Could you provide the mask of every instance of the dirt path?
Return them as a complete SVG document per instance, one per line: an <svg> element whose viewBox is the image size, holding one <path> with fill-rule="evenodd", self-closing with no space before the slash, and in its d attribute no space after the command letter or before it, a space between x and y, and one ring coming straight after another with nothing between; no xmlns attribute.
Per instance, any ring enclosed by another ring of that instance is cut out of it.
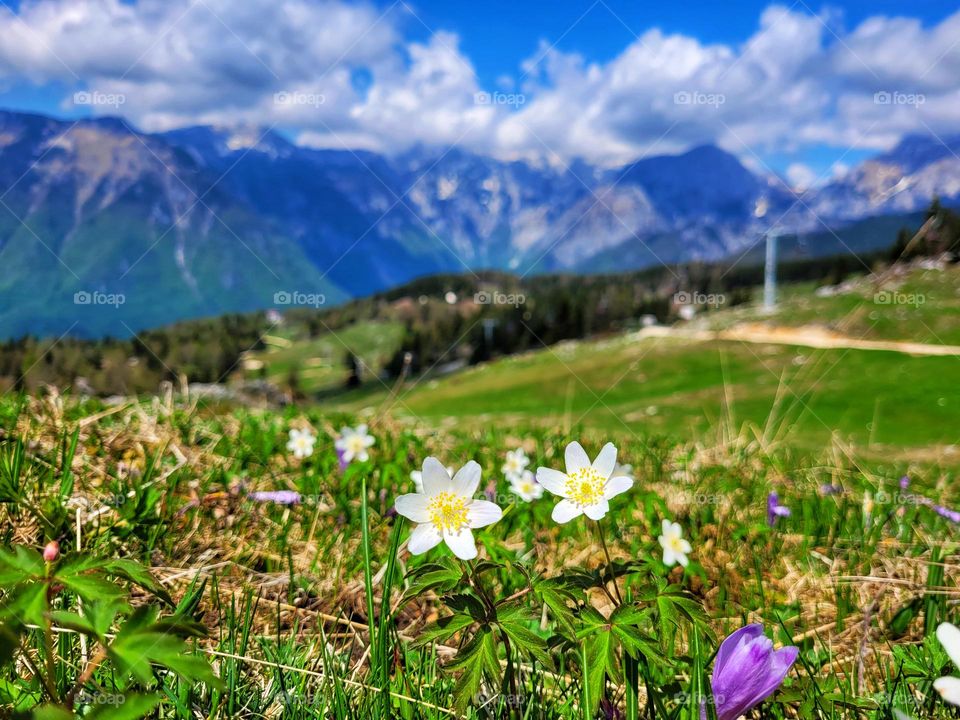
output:
<svg viewBox="0 0 960 720"><path fill-rule="evenodd" d="M758 344L777 344L801 346L823 349L846 348L864 350L896 352L916 356L960 356L960 345L939 345L915 342L866 340L846 337L821 328L811 327L773 327L761 324L743 324L729 329L718 331L660 326L645 328L637 333L638 339L653 337L665 337L682 338L701 341L716 340L740 341Z"/></svg>

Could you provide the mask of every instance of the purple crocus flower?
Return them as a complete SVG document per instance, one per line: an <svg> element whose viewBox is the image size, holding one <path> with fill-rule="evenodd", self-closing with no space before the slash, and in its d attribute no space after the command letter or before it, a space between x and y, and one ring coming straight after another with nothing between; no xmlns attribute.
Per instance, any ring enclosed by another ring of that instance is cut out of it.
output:
<svg viewBox="0 0 960 720"><path fill-rule="evenodd" d="M259 491L250 493L248 497L257 502L270 502L285 505L290 505L299 504L301 500L301 495L295 491L283 490L278 491Z"/></svg>
<svg viewBox="0 0 960 720"><path fill-rule="evenodd" d="M769 527L774 527L778 517L785 517L791 515L791 510L787 507L779 504L779 496L775 491L768 494L767 513L767 518Z"/></svg>
<svg viewBox="0 0 960 720"><path fill-rule="evenodd" d="M799 647L788 646L775 651L771 640L765 636L762 624L752 624L738 630L726 638L721 645L716 658L711 683L718 720L737 720L772 694L779 688L799 653Z"/></svg>

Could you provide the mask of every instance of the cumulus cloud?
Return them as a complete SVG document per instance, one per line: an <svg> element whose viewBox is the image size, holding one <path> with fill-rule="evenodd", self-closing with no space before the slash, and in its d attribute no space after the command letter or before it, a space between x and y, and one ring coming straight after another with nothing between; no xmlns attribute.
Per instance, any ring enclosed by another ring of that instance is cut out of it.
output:
<svg viewBox="0 0 960 720"><path fill-rule="evenodd" d="M811 147L886 149L908 132L954 133L960 121L960 43L960 12L929 28L912 18L873 17L846 32L834 18L772 4L759 17L756 31L740 45L704 43L690 36L649 29L608 62L599 63L544 43L511 77L498 77L497 88L481 88L469 58L461 51L458 36L441 30L416 43L405 38L412 11L403 4L385 7L334 0L142 0L135 4L114 0L28 0L15 12L0 8L0 79L62 84L72 91L84 89L125 97L121 112L146 129L157 130L199 123L280 125L306 145L395 151L416 143L455 144L504 157L530 156L564 162L577 157L612 166L647 154L679 151L696 144L715 142L762 168L767 154L800 152ZM800 164L791 170L795 184L810 179ZM93 112L116 112L116 107L93 105Z"/></svg>

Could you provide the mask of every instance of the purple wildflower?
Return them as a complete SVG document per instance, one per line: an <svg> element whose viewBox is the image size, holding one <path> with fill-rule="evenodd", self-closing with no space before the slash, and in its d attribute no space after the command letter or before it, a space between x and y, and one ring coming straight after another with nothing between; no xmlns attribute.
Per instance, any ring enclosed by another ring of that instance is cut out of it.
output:
<svg viewBox="0 0 960 720"><path fill-rule="evenodd" d="M336 454L338 459L339 467L341 471L345 470L350 463L345 458L345 450L338 447L336 449Z"/></svg>
<svg viewBox="0 0 960 720"><path fill-rule="evenodd" d="M927 498L921 498L920 502L929 507L935 512L943 517L948 519L955 523L960 524L960 511L953 510L944 506L936 504Z"/></svg>
<svg viewBox="0 0 960 720"><path fill-rule="evenodd" d="M285 505L292 505L301 503L301 495L295 491L283 490L278 491L259 491L250 493L247 497L257 502L270 502Z"/></svg>
<svg viewBox="0 0 960 720"><path fill-rule="evenodd" d="M830 496L840 494L842 491L842 486L830 483L823 483L820 488L821 493L826 496Z"/></svg>
<svg viewBox="0 0 960 720"><path fill-rule="evenodd" d="M911 482L909 476L903 475L899 481L899 485L902 490L905 490L909 488Z"/></svg>
<svg viewBox="0 0 960 720"><path fill-rule="evenodd" d="M799 647L788 646L775 651L771 640L765 636L762 624L752 624L738 630L726 638L721 645L716 658L711 683L718 720L735 720L745 714L775 692L779 688L799 653Z"/></svg>
<svg viewBox="0 0 960 720"><path fill-rule="evenodd" d="M779 495L775 492L770 492L768 496L767 509L767 519L769 527L774 527L778 518L792 515L791 511L788 507L779 504Z"/></svg>

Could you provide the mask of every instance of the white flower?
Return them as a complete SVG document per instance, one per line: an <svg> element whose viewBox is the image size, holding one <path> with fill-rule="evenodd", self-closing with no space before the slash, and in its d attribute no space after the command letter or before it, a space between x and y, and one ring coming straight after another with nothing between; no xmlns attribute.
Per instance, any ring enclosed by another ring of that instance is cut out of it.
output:
<svg viewBox="0 0 960 720"><path fill-rule="evenodd" d="M960 629L949 623L941 623L936 632L937 637L955 666L960 667ZM956 706L960 706L960 678L949 676L945 676L937 679L934 683L934 687L946 702Z"/></svg>
<svg viewBox="0 0 960 720"><path fill-rule="evenodd" d="M507 478L512 481L515 477L517 478L521 476L530 462L522 448L518 448L507 452L505 461L502 467L502 471Z"/></svg>
<svg viewBox="0 0 960 720"><path fill-rule="evenodd" d="M472 499L480 484L481 468L476 462L470 461L457 472L453 477L436 458L429 457L423 462L422 475L423 490L398 497L394 505L398 513L416 523L408 542L408 548L412 554L419 555L433 548L443 540L456 556L464 560L469 560L477 557L477 550L471 529L484 527L498 521L502 516L502 509L492 502Z"/></svg>
<svg viewBox="0 0 960 720"><path fill-rule="evenodd" d="M316 438L309 430L302 430L294 428L289 431L289 439L286 446L288 451L294 454L296 458L304 458L309 456L313 453L314 445Z"/></svg>
<svg viewBox="0 0 960 720"><path fill-rule="evenodd" d="M343 427L340 435L335 442L335 448L341 452L343 462L348 463L355 459L365 463L369 458L367 449L375 444L375 438L368 434L366 424L360 424L355 428Z"/></svg>
<svg viewBox="0 0 960 720"><path fill-rule="evenodd" d="M565 523L583 514L595 521L605 516L609 508L609 499L631 488L634 482L630 477L614 475L617 451L613 443L607 443L592 464L579 442L571 442L565 450L566 473L543 467L538 468L536 479L547 490L563 499L554 508L552 517L555 522Z"/></svg>
<svg viewBox="0 0 960 720"><path fill-rule="evenodd" d="M543 487L536 480L532 471L528 470L524 470L520 476L514 476L510 478L510 484L511 490L523 500L527 502L541 498L543 494Z"/></svg>
<svg viewBox="0 0 960 720"><path fill-rule="evenodd" d="M631 464L625 464L617 463L614 469L613 474L615 476L621 476L626 477L633 478L633 469Z"/></svg>
<svg viewBox="0 0 960 720"><path fill-rule="evenodd" d="M423 492L423 482L422 477L423 475L421 470L412 470L409 477L414 481L416 492L421 493ZM447 466L446 470L451 477L454 473L452 466Z"/></svg>
<svg viewBox="0 0 960 720"><path fill-rule="evenodd" d="M670 566L678 563L685 568L688 564L688 555L692 550L692 546L687 540L683 539L681 526L664 518L662 525L662 534L658 539L663 549L663 561L665 565Z"/></svg>

